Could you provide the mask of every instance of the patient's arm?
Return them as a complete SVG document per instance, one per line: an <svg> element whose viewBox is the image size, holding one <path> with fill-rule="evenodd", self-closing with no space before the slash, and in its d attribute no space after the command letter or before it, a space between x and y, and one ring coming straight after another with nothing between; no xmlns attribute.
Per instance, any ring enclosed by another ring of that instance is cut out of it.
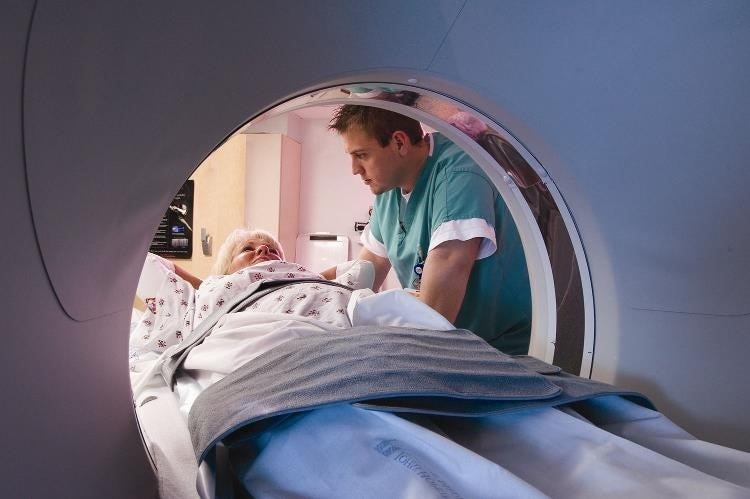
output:
<svg viewBox="0 0 750 499"><path fill-rule="evenodd" d="M454 322L461 307L466 290L468 279L478 252L482 238L476 238L465 241L451 240L442 243L429 251L424 266L418 298L434 309L450 321Z"/></svg>
<svg viewBox="0 0 750 499"><path fill-rule="evenodd" d="M191 284L194 289L198 289L202 282L202 280L178 265L173 263L174 267L174 272L178 276Z"/></svg>

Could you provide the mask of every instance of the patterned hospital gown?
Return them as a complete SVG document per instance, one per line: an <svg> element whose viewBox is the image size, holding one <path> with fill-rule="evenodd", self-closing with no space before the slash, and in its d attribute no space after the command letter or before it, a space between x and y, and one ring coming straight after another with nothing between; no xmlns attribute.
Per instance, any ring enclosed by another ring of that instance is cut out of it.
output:
<svg viewBox="0 0 750 499"><path fill-rule="evenodd" d="M247 310L271 313L281 313L314 318L340 328L351 326L345 311L352 291L321 282L292 283L264 296L251 305ZM310 279L321 279L320 275L309 271L303 267L293 263L270 261L240 270L231 275L211 276L201 285L196 295L196 324L256 281L268 281L299 278ZM354 282L350 280L348 286L354 286Z"/></svg>
<svg viewBox="0 0 750 499"><path fill-rule="evenodd" d="M279 261L263 262L228 275L210 276L201 285L197 291L186 281L177 276L165 261L154 255L149 254L144 268L159 278L160 283L153 297L144 298L147 308L140 318L131 325L129 366L131 371L139 372L139 364L153 360L171 346L180 343L201 321L256 281L300 278L325 280L319 275L297 264ZM271 313L280 313L316 319L336 328L350 327L346 309L352 291L322 282L305 282L291 284L269 293L255 302L247 310ZM358 281L358 271L356 266L336 278L336 282L355 288L364 287Z"/></svg>

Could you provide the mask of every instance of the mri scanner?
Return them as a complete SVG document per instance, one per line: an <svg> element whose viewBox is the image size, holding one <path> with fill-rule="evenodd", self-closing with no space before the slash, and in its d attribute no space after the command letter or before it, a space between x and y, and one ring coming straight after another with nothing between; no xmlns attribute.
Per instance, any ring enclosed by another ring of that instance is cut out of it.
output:
<svg viewBox="0 0 750 499"><path fill-rule="evenodd" d="M737 449L750 450L750 411L745 364L750 347L750 239L746 124L750 111L750 6L745 2L487 2L481 1L89 3L17 0L2 5L2 121L4 249L0 257L7 282L2 302L4 435L3 490L8 497L155 497L156 485L134 416L126 360L128 321L139 272L155 226L174 193L197 165L232 133L265 113L339 101L342 87L364 84L410 90L451 104L488 123L529 165L556 205L575 262L576 302L571 307L579 338L566 344L578 374L646 394L662 412L697 437ZM498 170L493 174L522 232L533 288L536 353L555 362L555 347L565 339L555 290L563 289L517 178ZM407 112L438 129L452 133L438 115L388 102L378 104Z"/></svg>

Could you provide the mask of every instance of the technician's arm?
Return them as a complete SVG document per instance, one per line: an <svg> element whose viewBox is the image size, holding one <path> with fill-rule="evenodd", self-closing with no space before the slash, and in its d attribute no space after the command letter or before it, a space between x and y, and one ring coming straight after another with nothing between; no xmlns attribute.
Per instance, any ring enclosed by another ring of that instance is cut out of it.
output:
<svg viewBox="0 0 750 499"><path fill-rule="evenodd" d="M451 322L455 321L463 301L470 273L479 250L482 238L475 238L466 241L454 240L447 241L430 250L424 265L420 288L419 297L422 301L434 309Z"/></svg>

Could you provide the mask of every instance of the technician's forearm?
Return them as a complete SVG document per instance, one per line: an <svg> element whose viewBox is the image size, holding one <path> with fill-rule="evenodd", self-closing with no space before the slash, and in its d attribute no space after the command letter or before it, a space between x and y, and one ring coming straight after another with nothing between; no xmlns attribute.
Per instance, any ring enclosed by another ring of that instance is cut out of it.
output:
<svg viewBox="0 0 750 499"><path fill-rule="evenodd" d="M455 322L461 307L466 290L466 281L459 279L433 280L427 282L423 279L418 296L419 299L435 310L452 323Z"/></svg>
<svg viewBox="0 0 750 499"><path fill-rule="evenodd" d="M463 302L467 287L469 277L482 239L477 238L466 241L460 241L456 240L448 241L431 250L428 254L424 267L420 287L419 298L442 315L451 322L455 322Z"/></svg>

